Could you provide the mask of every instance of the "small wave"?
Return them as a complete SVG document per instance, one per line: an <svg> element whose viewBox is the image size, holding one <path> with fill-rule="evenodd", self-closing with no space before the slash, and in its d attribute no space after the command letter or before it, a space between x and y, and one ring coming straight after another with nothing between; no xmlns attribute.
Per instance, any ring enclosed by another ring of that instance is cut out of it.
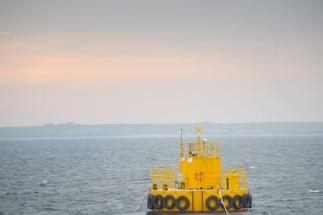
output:
<svg viewBox="0 0 323 215"><path fill-rule="evenodd" d="M255 168L255 166L251 166L248 168L253 169Z"/></svg>
<svg viewBox="0 0 323 215"><path fill-rule="evenodd" d="M57 211L59 209L48 207L44 207L46 208L42 208L42 210L51 211Z"/></svg>
<svg viewBox="0 0 323 215"><path fill-rule="evenodd" d="M49 182L45 180L43 181L38 185L41 186L46 186L48 183Z"/></svg>
<svg viewBox="0 0 323 215"><path fill-rule="evenodd" d="M309 192L314 193L320 193L322 191L320 190L309 190Z"/></svg>
<svg viewBox="0 0 323 215"><path fill-rule="evenodd" d="M17 193L13 192L6 192L6 195L17 195Z"/></svg>

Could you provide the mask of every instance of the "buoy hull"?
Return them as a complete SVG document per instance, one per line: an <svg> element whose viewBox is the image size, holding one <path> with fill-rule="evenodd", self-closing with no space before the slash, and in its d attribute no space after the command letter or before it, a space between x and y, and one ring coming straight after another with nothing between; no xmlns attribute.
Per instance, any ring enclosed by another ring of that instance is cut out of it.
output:
<svg viewBox="0 0 323 215"><path fill-rule="evenodd" d="M251 195L248 190L240 190L239 192L225 191L221 191L221 194L216 190L151 190L147 199L147 208L157 212L223 212L224 208L221 199L222 194L224 203L228 211L245 211L251 208L252 203L252 199Z"/></svg>

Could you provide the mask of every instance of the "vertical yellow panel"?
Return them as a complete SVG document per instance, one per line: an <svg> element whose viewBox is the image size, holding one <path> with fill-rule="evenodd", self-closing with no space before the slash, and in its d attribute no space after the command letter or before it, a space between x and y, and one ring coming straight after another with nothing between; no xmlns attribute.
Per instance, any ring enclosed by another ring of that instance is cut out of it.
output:
<svg viewBox="0 0 323 215"><path fill-rule="evenodd" d="M193 199L192 204L193 202L194 211L202 211L203 204L202 203L202 192L200 191L192 191L193 195Z"/></svg>

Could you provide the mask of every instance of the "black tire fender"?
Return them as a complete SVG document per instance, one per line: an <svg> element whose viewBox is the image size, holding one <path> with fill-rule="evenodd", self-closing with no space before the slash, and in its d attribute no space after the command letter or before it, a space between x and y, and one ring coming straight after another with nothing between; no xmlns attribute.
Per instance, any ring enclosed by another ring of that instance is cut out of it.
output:
<svg viewBox="0 0 323 215"><path fill-rule="evenodd" d="M232 200L233 207L236 209L241 209L244 205L242 198L240 195L235 195Z"/></svg>
<svg viewBox="0 0 323 215"><path fill-rule="evenodd" d="M229 201L228 205L226 205L227 210L228 209L231 209L233 205L233 202L231 196L227 195L225 195L221 198L223 199L223 203L226 204L224 203L227 199L228 203ZM221 207L224 208L224 206L225 205L221 204Z"/></svg>
<svg viewBox="0 0 323 215"><path fill-rule="evenodd" d="M177 209L181 211L185 211L189 208L190 204L190 202L188 198L184 196L179 196L176 200L175 202ZM181 202L185 202L184 206L183 204L182 206Z"/></svg>
<svg viewBox="0 0 323 215"><path fill-rule="evenodd" d="M153 205L154 197L152 194L149 194L147 198L147 208L150 209L154 209L154 203Z"/></svg>
<svg viewBox="0 0 323 215"><path fill-rule="evenodd" d="M245 208L251 208L252 206L252 195L250 193L246 193L248 194L244 194L242 197L243 205Z"/></svg>
<svg viewBox="0 0 323 215"><path fill-rule="evenodd" d="M154 209L162 209L164 206L164 199L162 195L156 195L153 200L153 205Z"/></svg>
<svg viewBox="0 0 323 215"><path fill-rule="evenodd" d="M176 200L174 196L170 195L168 195L164 197L164 200L163 204L166 209L171 209L175 208L176 204ZM168 203L171 202L170 204Z"/></svg>
<svg viewBox="0 0 323 215"><path fill-rule="evenodd" d="M220 201L216 196L212 195L210 195L206 200L206 206L209 211L216 211L220 205ZM215 201L215 205L213 206L212 206L211 202L212 204L213 201Z"/></svg>

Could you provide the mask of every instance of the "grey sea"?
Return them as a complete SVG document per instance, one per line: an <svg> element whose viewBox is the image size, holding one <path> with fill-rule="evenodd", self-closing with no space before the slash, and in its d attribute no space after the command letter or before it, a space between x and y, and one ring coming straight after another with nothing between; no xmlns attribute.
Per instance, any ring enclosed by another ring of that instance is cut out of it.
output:
<svg viewBox="0 0 323 215"><path fill-rule="evenodd" d="M169 129L177 129L174 134L162 134L154 131L166 128L158 126L152 130L150 125L141 126L133 124L131 128L126 128L127 132L113 132L123 128L122 125L93 129L98 132L91 132L81 136L82 130L90 129L72 125L64 129L60 126L29 128L6 128L0 129L0 214L144 214L148 212L143 197L150 182L149 171L152 167L165 166L177 167L178 158L178 146L179 138L177 133L180 125L171 125ZM222 127L222 133L208 135L207 138L221 140L221 151L223 167L246 167L248 175L248 185L253 195L253 207L250 211L236 214L246 215L261 214L323 214L323 135L320 131L310 132L303 132L303 127L282 133L255 130L250 128L242 130L228 125L232 129L228 132ZM184 138L193 139L193 134L186 134L184 129ZM319 130L321 129L321 124L313 126Z"/></svg>

